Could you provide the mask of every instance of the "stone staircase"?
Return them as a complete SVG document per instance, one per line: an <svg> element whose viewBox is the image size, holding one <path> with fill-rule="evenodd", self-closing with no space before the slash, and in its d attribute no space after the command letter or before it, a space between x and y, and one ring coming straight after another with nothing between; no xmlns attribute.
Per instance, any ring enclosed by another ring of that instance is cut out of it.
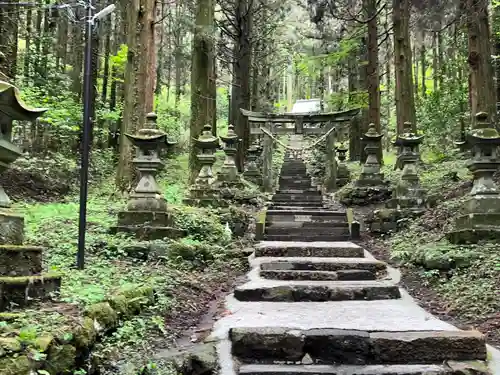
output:
<svg viewBox="0 0 500 375"><path fill-rule="evenodd" d="M251 270L248 275L248 282L236 288L226 302L228 314L216 323L211 337L217 344L221 375L309 375L313 374L336 375L428 375L491 374L486 365L487 352L484 335L475 331L462 331L433 317L417 306L408 294L397 286L399 273L373 257L362 248L348 241L351 235L345 212L326 209L320 192L312 188L303 162L287 156L283 165L279 189L274 196L267 212L263 240L256 245L254 254L250 256Z"/></svg>

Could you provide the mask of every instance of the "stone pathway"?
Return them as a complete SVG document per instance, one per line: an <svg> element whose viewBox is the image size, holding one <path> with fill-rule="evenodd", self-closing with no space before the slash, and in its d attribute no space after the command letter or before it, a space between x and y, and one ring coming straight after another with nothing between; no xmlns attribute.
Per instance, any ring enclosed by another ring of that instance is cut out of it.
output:
<svg viewBox="0 0 500 375"><path fill-rule="evenodd" d="M247 283L237 288L226 302L229 314L216 323L210 339L216 340L222 375L269 375L302 374L385 375L499 374L500 370L488 372L485 363L487 352L484 336L477 331L462 331L433 317L417 306L408 294L397 286L399 274L384 263L376 260L366 251L348 240L350 235L345 212L324 209L322 194L312 187L304 163L287 155L280 179L280 190L276 192L267 213L264 240L257 245L250 259L251 267Z"/></svg>

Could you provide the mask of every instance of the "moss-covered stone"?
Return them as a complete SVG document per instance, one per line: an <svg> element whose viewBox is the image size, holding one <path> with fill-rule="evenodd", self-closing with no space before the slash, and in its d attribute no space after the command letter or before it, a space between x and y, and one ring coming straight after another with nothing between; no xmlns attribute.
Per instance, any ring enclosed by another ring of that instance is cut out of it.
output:
<svg viewBox="0 0 500 375"><path fill-rule="evenodd" d="M121 293L127 300L127 304L132 314L138 314L142 310L144 306L154 303L155 298L154 295L154 289L150 286L142 286L140 287L127 289Z"/></svg>
<svg viewBox="0 0 500 375"><path fill-rule="evenodd" d="M95 327L93 319L89 317L85 317L81 325L75 330L74 335L74 341L75 345L79 348L88 348L92 346L96 340L97 335L97 331Z"/></svg>
<svg viewBox="0 0 500 375"><path fill-rule="evenodd" d="M23 316L22 314L18 313L12 313L2 312L4 313L0 313L0 321L11 322L16 320Z"/></svg>
<svg viewBox="0 0 500 375"><path fill-rule="evenodd" d="M8 337L0 337L0 348L6 351L7 352L20 352L22 349L22 345L20 341L16 338Z"/></svg>
<svg viewBox="0 0 500 375"><path fill-rule="evenodd" d="M217 355L215 345L212 343L207 343L196 346L185 352L179 353L181 354L174 358L172 364L179 374L188 375L208 375L215 374L217 370Z"/></svg>
<svg viewBox="0 0 500 375"><path fill-rule="evenodd" d="M71 345L67 344L65 345L53 345L50 349L48 353L46 364L46 368L49 373L54 374L61 374L69 371L73 369L75 365L76 353L76 348Z"/></svg>
<svg viewBox="0 0 500 375"><path fill-rule="evenodd" d="M0 359L0 374L5 375L25 375L29 374L32 368L30 361L27 356L23 356L13 357L6 357Z"/></svg>
<svg viewBox="0 0 500 375"><path fill-rule="evenodd" d="M117 312L120 317L128 317L133 313L132 310L131 306L129 306L128 299L126 296L121 294L122 295L117 295L110 298L108 301L112 308Z"/></svg>
<svg viewBox="0 0 500 375"><path fill-rule="evenodd" d="M103 302L101 303L95 304L87 308L85 315L97 321L100 326L102 327L101 330L106 330L117 327L118 321L118 316L116 311L112 308L108 302Z"/></svg>
<svg viewBox="0 0 500 375"><path fill-rule="evenodd" d="M50 334L45 334L37 338L34 342L34 347L40 351L41 352L45 352L47 351L54 340L54 336Z"/></svg>

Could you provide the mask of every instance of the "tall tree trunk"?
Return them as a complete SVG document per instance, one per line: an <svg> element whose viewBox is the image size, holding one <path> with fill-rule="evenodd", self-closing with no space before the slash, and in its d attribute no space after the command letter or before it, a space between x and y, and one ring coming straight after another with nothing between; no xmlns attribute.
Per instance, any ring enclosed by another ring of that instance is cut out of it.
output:
<svg viewBox="0 0 500 375"><path fill-rule="evenodd" d="M411 122L416 132L416 117L412 77L412 61L409 31L410 11L410 0L393 0L393 19L394 41L394 60L395 78L396 82L395 91L397 131L400 135L403 131L405 122Z"/></svg>
<svg viewBox="0 0 500 375"><path fill-rule="evenodd" d="M427 91L426 82L426 73L427 69L426 58L426 46L425 39L426 35L425 33L425 29L422 29L421 33L421 37L422 41L420 52L420 56L421 80L422 90L421 92L422 98L426 98L426 89Z"/></svg>
<svg viewBox="0 0 500 375"><path fill-rule="evenodd" d="M81 78L83 62L83 39L82 26L78 24L72 28L73 32L72 41L72 69L71 73L72 87L72 91L78 99L82 94L82 82ZM75 9L75 14L78 19L82 18L84 14L79 6L78 8Z"/></svg>
<svg viewBox="0 0 500 375"><path fill-rule="evenodd" d="M237 155L237 165L239 170L243 171L244 157L245 153L248 148L250 135L246 120L240 112L240 108L249 109L251 102L251 89L250 85L252 48L250 43L251 39L253 5L253 1L249 0L237 0L235 3L235 11L236 19L235 23L239 29L237 33L238 37L235 43L234 50L233 78L231 111L237 134L241 137L242 140L239 145L239 151Z"/></svg>
<svg viewBox="0 0 500 375"><path fill-rule="evenodd" d="M367 73L368 106L369 104L368 114L369 122L375 124L377 131L381 132L380 111L380 89L379 66L379 62L378 53L379 55L377 20L378 22L377 11L377 0L365 0L365 8L368 19L368 24L367 43L368 47L367 54L368 60Z"/></svg>
<svg viewBox="0 0 500 375"><path fill-rule="evenodd" d="M25 40L26 44L25 46L24 63L23 76L26 86L30 80L31 74L30 75L31 59L31 48L32 36L31 38L32 30L32 9L28 7L26 15L26 31Z"/></svg>
<svg viewBox="0 0 500 375"><path fill-rule="evenodd" d="M471 111L473 127L475 124L475 114L481 111L487 112L493 124L496 118L496 104L493 78L493 68L491 58L491 52L489 22L488 13L488 0L462 0L465 4L466 8L468 36L468 59L470 74L470 81Z"/></svg>
<svg viewBox="0 0 500 375"><path fill-rule="evenodd" d="M138 21L138 15L140 11L140 0L122 0L124 8L126 9L126 20L123 19L127 37L126 43L128 47L127 60L125 71L124 84L124 108L123 112L120 132L119 153L119 159L116 178L116 182L117 188L121 191L128 191L134 179L134 172L131 164L133 153L132 145L125 135L127 133L134 133L139 125L140 110L138 100L138 85L145 83L137 80L139 66L141 58L139 50L139 45L137 25Z"/></svg>
<svg viewBox="0 0 500 375"><path fill-rule="evenodd" d="M193 141L200 134L205 124L212 124L210 99L211 93L211 85L210 80L213 79L213 58L214 50L212 30L214 22L214 9L215 5L213 0L196 0L195 22L195 26L193 38L192 57L191 88L190 152L189 160L190 172L190 183L193 183L199 171L200 167L197 158L198 151Z"/></svg>
<svg viewBox="0 0 500 375"><path fill-rule="evenodd" d="M102 104L106 103L108 92L109 81L110 73L110 63L111 47L112 25L112 19L108 19L105 21L103 33L105 35L104 46L104 64L102 76L102 85L101 100ZM113 22L117 22L116 18Z"/></svg>
<svg viewBox="0 0 500 375"><path fill-rule="evenodd" d="M0 72L7 76L10 81L14 81L17 71L18 36L19 8L16 4L19 0L11 0L12 5L8 5L0 6L0 51L3 55L0 55Z"/></svg>

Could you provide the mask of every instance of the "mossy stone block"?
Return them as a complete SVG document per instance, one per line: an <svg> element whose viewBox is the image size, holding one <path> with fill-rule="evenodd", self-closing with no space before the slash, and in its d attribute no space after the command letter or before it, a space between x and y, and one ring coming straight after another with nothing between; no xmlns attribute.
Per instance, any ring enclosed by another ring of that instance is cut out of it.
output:
<svg viewBox="0 0 500 375"><path fill-rule="evenodd" d="M129 306L128 299L125 295L120 294L112 297L108 300L108 302L113 309L117 312L119 316L124 317L130 317L132 314L132 307Z"/></svg>
<svg viewBox="0 0 500 375"><path fill-rule="evenodd" d="M65 373L73 369L75 365L76 355L76 349L74 346L66 344L67 345L52 345L48 353L46 365L47 371L52 374L60 374Z"/></svg>
<svg viewBox="0 0 500 375"><path fill-rule="evenodd" d="M15 214L9 211L1 209L0 212L0 245L22 245L23 241L24 233L24 220L23 216Z"/></svg>
<svg viewBox="0 0 500 375"><path fill-rule="evenodd" d="M108 302L98 303L93 305L87 308L86 315L87 316L98 322L98 324L102 326L102 330L106 330L111 329L116 327L118 323L118 314L111 306Z"/></svg>
<svg viewBox="0 0 500 375"><path fill-rule="evenodd" d="M26 276L37 275L42 272L42 253L43 249L39 247L12 245L0 245L0 276Z"/></svg>
<svg viewBox="0 0 500 375"><path fill-rule="evenodd" d="M24 375L29 374L32 369L31 363L27 356L23 356L13 357L6 357L0 359L0 374L5 375Z"/></svg>
<svg viewBox="0 0 500 375"><path fill-rule="evenodd" d="M22 350L22 346L20 341L15 338L9 337L0 337L0 348L1 348L7 352L11 352L16 353L14 352L19 352Z"/></svg>
<svg viewBox="0 0 500 375"><path fill-rule="evenodd" d="M92 346L95 342L97 337L97 331L95 327L93 319L89 317L85 317L81 325L75 330L74 335L74 341L75 345L79 348L88 348Z"/></svg>
<svg viewBox="0 0 500 375"><path fill-rule="evenodd" d="M37 337L34 343L35 348L42 352L46 352L54 341L54 336L50 334L44 334L43 336Z"/></svg>

